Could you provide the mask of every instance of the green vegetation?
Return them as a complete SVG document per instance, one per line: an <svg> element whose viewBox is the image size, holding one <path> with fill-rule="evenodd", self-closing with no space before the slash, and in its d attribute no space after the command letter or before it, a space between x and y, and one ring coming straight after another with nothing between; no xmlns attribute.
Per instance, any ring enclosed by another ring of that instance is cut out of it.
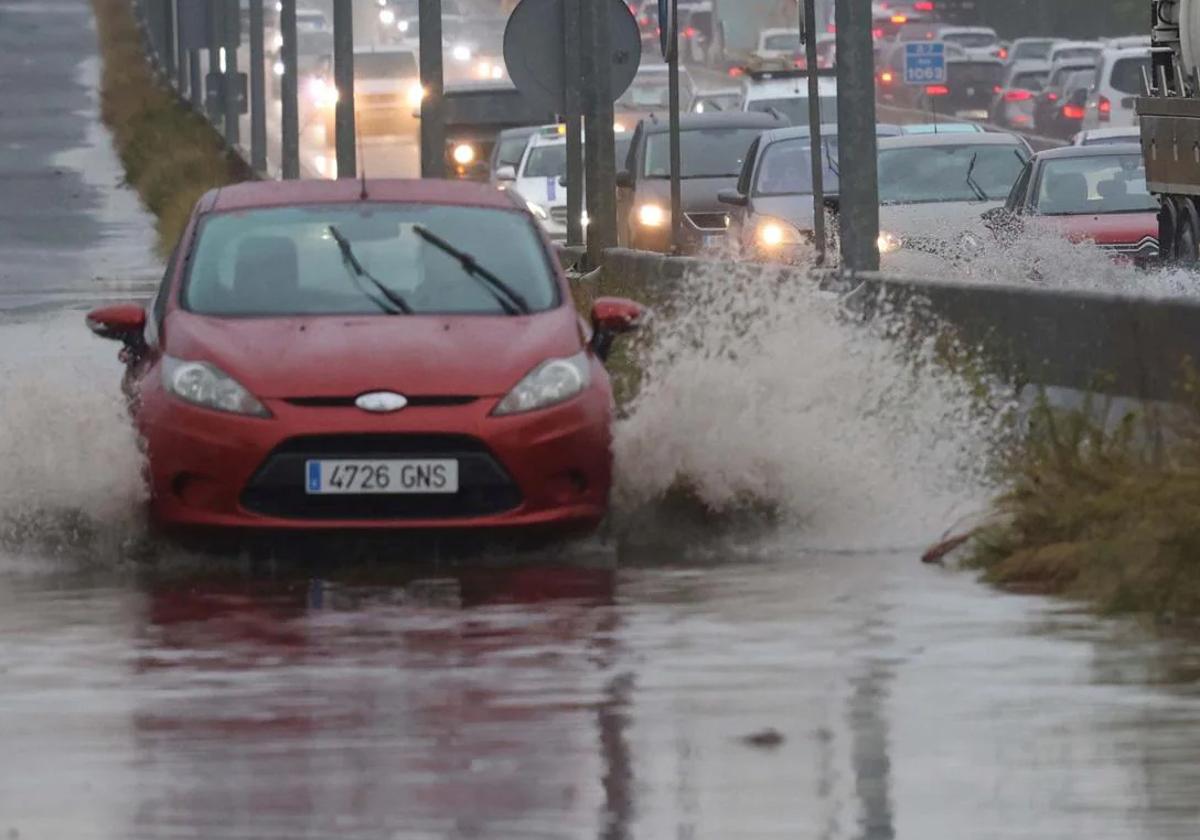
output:
<svg viewBox="0 0 1200 840"><path fill-rule="evenodd" d="M159 81L145 55L143 43L128 0L93 0L104 67L101 82L101 108L103 119L113 132L115 144L125 169L127 182L137 190L148 209L156 215L159 251L165 255L175 244L197 199L209 189L252 178L252 174L240 159L225 150L221 137L205 119L181 102L171 89Z"/></svg>
<svg viewBox="0 0 1200 840"><path fill-rule="evenodd" d="M966 564L982 570L993 583L1019 590L1063 594L1091 601L1105 612L1144 613L1161 620L1200 618L1200 393L1194 386L1186 389L1190 401L1166 420L1154 410L1118 418L1092 404L1071 412L1054 411L1043 401L1034 412L1028 435L1007 465L1008 491L998 502L998 523L976 533Z"/></svg>

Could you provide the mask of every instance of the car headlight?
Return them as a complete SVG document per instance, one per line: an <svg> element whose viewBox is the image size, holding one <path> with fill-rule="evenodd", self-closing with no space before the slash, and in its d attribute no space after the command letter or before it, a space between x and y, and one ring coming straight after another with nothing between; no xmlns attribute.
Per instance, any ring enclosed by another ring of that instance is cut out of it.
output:
<svg viewBox="0 0 1200 840"><path fill-rule="evenodd" d="M644 227L655 228L661 227L666 223L668 216L667 211L661 206L654 204L646 204L639 207L637 213L638 222Z"/></svg>
<svg viewBox="0 0 1200 840"><path fill-rule="evenodd" d="M379 16L380 22L385 25L391 25L395 23L396 19L395 12L389 8L385 8L380 11Z"/></svg>
<svg viewBox="0 0 1200 840"><path fill-rule="evenodd" d="M469 62L472 57L472 51L468 46L459 44L453 47L451 53L453 60L460 62Z"/></svg>
<svg viewBox="0 0 1200 840"><path fill-rule="evenodd" d="M281 61L276 61L273 66L273 71L275 75L281 77L285 74L286 70L285 64Z"/></svg>
<svg viewBox="0 0 1200 840"><path fill-rule="evenodd" d="M419 82L415 82L410 85L407 95L408 103L412 108L419 108L425 96L425 90Z"/></svg>
<svg viewBox="0 0 1200 840"><path fill-rule="evenodd" d="M452 155L454 161L461 166L467 166L474 162L476 158L476 152L474 147L467 143L460 143L453 148Z"/></svg>
<svg viewBox="0 0 1200 840"><path fill-rule="evenodd" d="M272 417L270 411L238 382L215 366L206 362L186 361L163 355L161 366L163 385L168 392L188 403L218 411L264 418Z"/></svg>
<svg viewBox="0 0 1200 840"><path fill-rule="evenodd" d="M401 20L397 22L397 28L399 32L405 33L409 32L410 24L408 20Z"/></svg>
<svg viewBox="0 0 1200 840"><path fill-rule="evenodd" d="M337 104L340 97L339 91L337 87L320 78L313 78L309 84L309 94L314 104L319 107L331 107Z"/></svg>
<svg viewBox="0 0 1200 840"><path fill-rule="evenodd" d="M282 33L276 33L273 40L274 48L277 51L282 49L284 41Z"/></svg>
<svg viewBox="0 0 1200 840"><path fill-rule="evenodd" d="M877 242L878 250L880 254L887 254L900 250L903 246L903 240L899 237L885 231L880 233Z"/></svg>
<svg viewBox="0 0 1200 840"><path fill-rule="evenodd" d="M549 220L549 215L546 209L540 205L532 201L527 200L526 205L531 214L540 220Z"/></svg>
<svg viewBox="0 0 1200 840"><path fill-rule="evenodd" d="M764 218L759 223L756 230L756 238L760 245L769 248L776 248L784 246L801 244L804 240L800 230L790 223L780 219L770 218Z"/></svg>
<svg viewBox="0 0 1200 840"><path fill-rule="evenodd" d="M494 415L503 416L533 411L562 403L581 393L590 383L590 359L585 351L568 358L550 359L539 365L522 379L501 401L493 411Z"/></svg>

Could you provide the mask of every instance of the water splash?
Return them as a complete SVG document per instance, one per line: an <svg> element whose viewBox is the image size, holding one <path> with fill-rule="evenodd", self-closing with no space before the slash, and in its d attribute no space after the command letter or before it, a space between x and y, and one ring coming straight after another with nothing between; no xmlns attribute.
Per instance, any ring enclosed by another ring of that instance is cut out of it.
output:
<svg viewBox="0 0 1200 840"><path fill-rule="evenodd" d="M0 491L0 543L10 547L25 547L48 553L100 549L103 545L118 546L140 534L146 490L142 478L143 459L119 389L120 366L114 345L92 337L84 327L81 312L63 312L33 320L0 322Z"/></svg>
<svg viewBox="0 0 1200 840"><path fill-rule="evenodd" d="M671 312L651 325L641 352L646 381L615 436L619 509L630 511L663 499L682 486L712 512L729 511L751 500L769 505L804 532L803 542L850 549L917 544L937 535L966 512L982 508L988 499L987 452L1007 403L997 411L980 411L969 384L933 363L933 341L904 349L889 334L896 322L885 318L864 326L845 315L838 297L804 280L787 280L779 270L745 265L731 275L715 269L691 275Z"/></svg>

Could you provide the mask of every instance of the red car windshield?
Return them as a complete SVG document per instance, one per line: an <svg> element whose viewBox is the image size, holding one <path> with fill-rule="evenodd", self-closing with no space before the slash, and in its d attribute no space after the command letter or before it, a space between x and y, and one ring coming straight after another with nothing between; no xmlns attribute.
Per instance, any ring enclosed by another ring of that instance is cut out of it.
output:
<svg viewBox="0 0 1200 840"><path fill-rule="evenodd" d="M1132 153L1127 155L1108 155L1046 161L1043 166L1036 198L1036 206L1039 213L1045 215L1082 215L1158 211L1158 200L1147 191L1143 161L1140 154Z"/></svg>
<svg viewBox="0 0 1200 840"><path fill-rule="evenodd" d="M455 248L472 254L483 267L521 295L531 312L545 311L560 304L559 290L546 253L532 220L518 211L442 205L342 204L222 213L204 221L181 297L185 309L201 314L219 316L270 316L376 314L394 309L373 283L378 282L417 314L502 314L506 311L485 280L468 272L458 260L415 233L419 225ZM345 259L338 235L351 247L354 260ZM371 279L358 274L354 261Z"/></svg>

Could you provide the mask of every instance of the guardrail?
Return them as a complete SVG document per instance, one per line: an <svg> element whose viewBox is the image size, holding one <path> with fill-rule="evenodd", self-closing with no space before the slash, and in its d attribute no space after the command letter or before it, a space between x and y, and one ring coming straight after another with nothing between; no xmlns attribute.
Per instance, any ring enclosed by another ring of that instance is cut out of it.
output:
<svg viewBox="0 0 1200 840"><path fill-rule="evenodd" d="M1065 388L1142 400L1169 402L1180 398L1186 363L1200 359L1200 301L1175 298L1162 299L1084 291L963 283L871 273L848 274L772 265L785 282L809 282L840 292L867 318L881 311L903 311L917 325L932 332L950 327L965 347L978 351L998 373L1014 384ZM688 278L700 270L730 276L746 269L746 264L673 257L621 249L605 251L601 282L650 297L687 294Z"/></svg>

